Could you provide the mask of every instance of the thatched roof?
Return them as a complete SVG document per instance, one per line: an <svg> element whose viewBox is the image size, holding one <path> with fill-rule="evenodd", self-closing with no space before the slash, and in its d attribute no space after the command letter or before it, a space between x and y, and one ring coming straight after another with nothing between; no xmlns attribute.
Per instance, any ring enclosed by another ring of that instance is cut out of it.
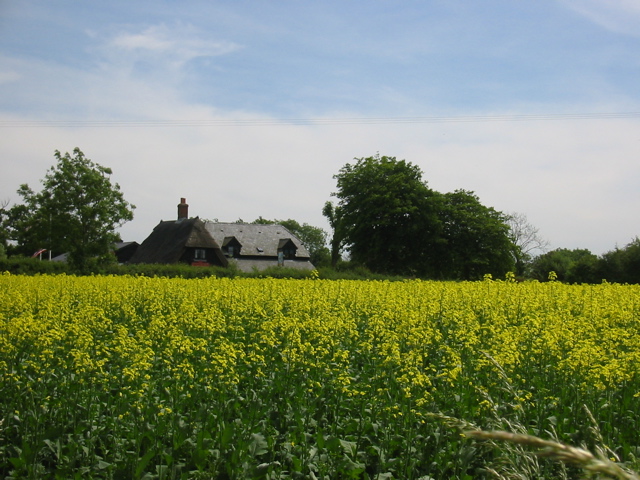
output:
<svg viewBox="0 0 640 480"><path fill-rule="evenodd" d="M184 219L173 221L161 221L139 247L129 263L161 263L165 264L176 263L180 260L186 248L195 248L214 249L217 258L222 266L229 264L221 251L219 245L208 232L203 221L197 218Z"/></svg>

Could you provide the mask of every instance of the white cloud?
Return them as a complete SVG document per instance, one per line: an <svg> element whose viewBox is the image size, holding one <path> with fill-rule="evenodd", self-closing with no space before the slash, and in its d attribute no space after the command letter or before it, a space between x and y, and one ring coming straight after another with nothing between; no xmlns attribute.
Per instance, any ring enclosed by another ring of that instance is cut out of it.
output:
<svg viewBox="0 0 640 480"><path fill-rule="evenodd" d="M565 5L599 25L611 31L633 36L640 37L640 3L636 0L561 0Z"/></svg>
<svg viewBox="0 0 640 480"><path fill-rule="evenodd" d="M115 33L107 42L105 46L109 49L107 53L110 57L116 56L120 58L125 54L127 59L131 60L146 58L159 62L172 64L174 67L178 67L191 60L198 57L213 57L227 54L239 49L239 45L229 41L218 41L210 39L206 34L195 27L190 25L178 24L171 26L161 24L147 27L140 31L122 31Z"/></svg>

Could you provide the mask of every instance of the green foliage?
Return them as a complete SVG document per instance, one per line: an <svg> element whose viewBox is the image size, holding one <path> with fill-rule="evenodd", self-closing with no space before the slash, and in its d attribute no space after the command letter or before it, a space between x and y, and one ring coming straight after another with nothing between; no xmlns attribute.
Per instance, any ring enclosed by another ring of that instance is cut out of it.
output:
<svg viewBox="0 0 640 480"><path fill-rule="evenodd" d="M75 147L72 155L55 151L56 165L50 168L42 181L42 192L36 193L26 184L21 185L18 191L25 204L13 206L9 212L10 237L17 242L21 253L28 255L41 248L53 250L58 254L68 252L70 265L78 272L90 271L89 258L102 258L98 261L103 264L111 259L110 253L112 244L120 238L114 231L117 227L132 219L134 206L125 201L118 184L112 184L109 177L112 173L111 169L99 165L86 158L81 150Z"/></svg>
<svg viewBox="0 0 640 480"><path fill-rule="evenodd" d="M141 264L113 265L103 270L101 273L116 275L128 275L150 277L180 278L187 279L215 277L227 277L232 278L240 275L238 269L232 264L227 267L213 266L193 266L185 264Z"/></svg>
<svg viewBox="0 0 640 480"><path fill-rule="evenodd" d="M422 180L422 173L418 167L408 162L391 157L377 155L373 157L356 159L356 163L345 165L334 177L337 181L339 205L339 215L343 238L353 260L375 272L393 274L426 275L433 260L431 247L437 242L442 227L437 216L439 206L439 195L428 188Z"/></svg>
<svg viewBox="0 0 640 480"><path fill-rule="evenodd" d="M514 269L515 247L510 237L505 215L481 204L477 196L464 190L443 194L430 189L422 179L422 171L416 166L396 157L377 156L357 159L356 163L345 165L335 177L338 189L335 195L340 201L336 207L328 201L323 210L334 230L332 245L334 265L340 246L346 246L353 261L377 273L447 279L478 279L488 273L501 276Z"/></svg>
<svg viewBox="0 0 640 480"><path fill-rule="evenodd" d="M597 269L598 257L586 249L576 249L572 250L560 248L546 253L539 256L534 259L530 267L531 276L535 279L542 281L548 280L549 272L555 272L557 281L572 283L598 283L602 277L598 278Z"/></svg>
<svg viewBox="0 0 640 480"><path fill-rule="evenodd" d="M597 270L599 277L611 282L626 283L640 283L640 238L637 237L621 249L617 248L602 255L598 263Z"/></svg>
<svg viewBox="0 0 640 480"><path fill-rule="evenodd" d="M344 223L342 220L342 211L340 207L336 206L331 202L327 201L323 208L322 213L328 220L333 232L330 243L331 247L330 254L330 258L331 266L335 268L341 258L345 233L344 232Z"/></svg>
<svg viewBox="0 0 640 480"><path fill-rule="evenodd" d="M444 200L440 215L443 227L442 237L444 241L440 243L438 259L442 276L446 278L471 279L480 279L487 273L500 278L516 267L514 262L516 247L509 236L509 228L506 223L506 217L494 209L481 204L478 197L471 192L460 190L450 193L444 194Z"/></svg>
<svg viewBox="0 0 640 480"><path fill-rule="evenodd" d="M640 283L640 239L637 237L623 248L616 248L604 254L599 257L585 249L557 249L546 253L537 257L531 262L530 271L532 278L542 281L546 280L550 271L555 271L558 281L570 283L599 283L604 280L614 283L623 283L636 284Z"/></svg>
<svg viewBox="0 0 640 480"><path fill-rule="evenodd" d="M49 274L58 274L69 273L69 266L63 262L53 262L42 260L35 258L16 256L0 258L0 272L9 272L13 274L26 275Z"/></svg>

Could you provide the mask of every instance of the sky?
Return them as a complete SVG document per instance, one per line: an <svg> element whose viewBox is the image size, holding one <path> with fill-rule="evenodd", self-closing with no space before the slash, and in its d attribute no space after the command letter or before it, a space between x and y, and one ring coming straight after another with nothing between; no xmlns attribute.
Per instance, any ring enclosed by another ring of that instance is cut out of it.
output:
<svg viewBox="0 0 640 480"><path fill-rule="evenodd" d="M443 1L421 0L279 0L133 1L0 0L0 202L21 203L16 191L24 182L37 192L48 169L55 164L54 152L80 148L93 162L112 169L111 181L119 185L126 200L135 205L134 220L118 228L123 240L142 242L161 220L175 220L180 197L188 200L190 216L223 221L288 218L330 230L321 212L325 201L337 201L335 176L345 164L377 154L401 158L419 166L429 187L443 193L461 189L475 192L483 204L506 213L523 213L551 248L586 248L598 255L630 243L640 232L640 0Z"/></svg>

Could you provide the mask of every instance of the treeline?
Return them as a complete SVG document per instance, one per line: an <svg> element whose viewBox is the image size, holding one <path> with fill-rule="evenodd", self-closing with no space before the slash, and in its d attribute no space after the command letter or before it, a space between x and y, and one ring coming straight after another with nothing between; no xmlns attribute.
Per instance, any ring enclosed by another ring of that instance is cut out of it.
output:
<svg viewBox="0 0 640 480"><path fill-rule="evenodd" d="M507 274L520 279L547 280L551 271L555 280L571 283L599 283L603 280L620 283L640 283L640 240L636 239L623 248L617 248L599 257L584 249L558 249L545 253L547 245L523 214L502 212L483 204L473 192L460 189L445 194L429 188L418 165L393 157L376 155L345 164L334 177L336 182L335 202L326 202L322 210L330 225L331 232L294 220L259 218L252 223L280 223L295 234L309 250L312 262L325 278L416 278L442 280L478 280L489 274L494 278L506 278ZM92 162L77 147L72 154L55 152L56 163L46 174L39 193L24 184L17 190L24 203L9 207L8 201L0 201L0 270L16 273L131 274L135 275L196 277L207 276L240 276L233 268L216 271L177 265L117 266L112 246L121 240L116 228L132 219L135 206L126 201L118 185L110 182L111 169ZM32 261L27 257L53 247L60 253L66 252L69 265ZM308 273L275 269L242 276L306 277Z"/></svg>
<svg viewBox="0 0 640 480"><path fill-rule="evenodd" d="M333 230L331 245L334 265L345 251L351 260L373 272L439 280L477 280L488 274L499 279L526 260L524 249L520 247L509 226L509 216L481 203L479 198L472 192L460 189L453 192L442 193L430 188L423 179L421 169L407 161L385 156L377 156L355 159L355 163L348 163L333 177L337 180L336 205L328 201L323 210Z"/></svg>
<svg viewBox="0 0 640 480"><path fill-rule="evenodd" d="M599 283L605 280L612 283L623 283L636 284L640 283L640 239L636 238L623 248L616 248L600 256L595 255L586 249L576 249L572 250L561 248L540 255L533 259L527 267L527 277L542 281L547 280L550 272L554 272L557 280L568 283Z"/></svg>

